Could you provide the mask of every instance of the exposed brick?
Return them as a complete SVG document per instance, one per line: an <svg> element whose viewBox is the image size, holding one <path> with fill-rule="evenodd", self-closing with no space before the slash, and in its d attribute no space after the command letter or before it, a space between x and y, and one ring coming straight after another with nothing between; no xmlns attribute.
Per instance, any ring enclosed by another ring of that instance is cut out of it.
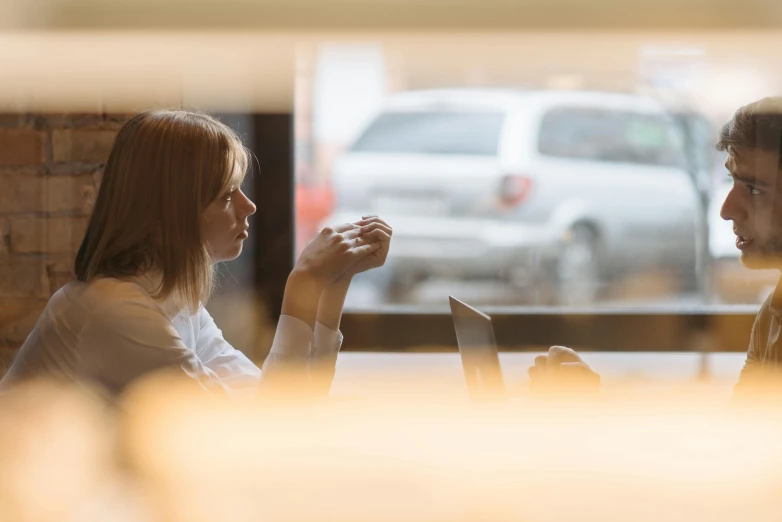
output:
<svg viewBox="0 0 782 522"><path fill-rule="evenodd" d="M74 261L75 257L75 253L69 253L65 254L53 255L47 258L47 265L49 273L71 273L73 270Z"/></svg>
<svg viewBox="0 0 782 522"><path fill-rule="evenodd" d="M45 211L46 207L45 182L45 178L40 177L18 176L11 177L0 177L0 212L5 213Z"/></svg>
<svg viewBox="0 0 782 522"><path fill-rule="evenodd" d="M42 165L18 166L0 166L0 177L9 177L28 176L26 177L42 176L47 173L47 169L45 165L41 164Z"/></svg>
<svg viewBox="0 0 782 522"><path fill-rule="evenodd" d="M48 257L48 271L50 288L50 292L53 293L69 282L75 279L74 268L75 253L69 253L67 254L53 255Z"/></svg>
<svg viewBox="0 0 782 522"><path fill-rule="evenodd" d="M10 239L11 252L15 254L42 253L46 252L47 240L46 218L28 217L20 217L11 219L11 241Z"/></svg>
<svg viewBox="0 0 782 522"><path fill-rule="evenodd" d="M7 218L0 216L0 256L6 256L10 251L10 222Z"/></svg>
<svg viewBox="0 0 782 522"><path fill-rule="evenodd" d="M51 113L43 115L46 125L52 129L71 129L75 128L88 129L101 129L104 125L104 118L102 114L98 113L61 113L55 114Z"/></svg>
<svg viewBox="0 0 782 522"><path fill-rule="evenodd" d="M99 169L94 172L92 176L93 180L93 187L96 193L96 195L102 181L102 178L104 173L104 169Z"/></svg>
<svg viewBox="0 0 782 522"><path fill-rule="evenodd" d="M117 133L110 130L86 130L67 129L52 131L52 140L53 162L59 162L102 163L106 161Z"/></svg>
<svg viewBox="0 0 782 522"><path fill-rule="evenodd" d="M59 163L52 166L49 172L51 176L68 176L89 175L93 175L101 169L95 164L69 163Z"/></svg>
<svg viewBox="0 0 782 522"><path fill-rule="evenodd" d="M88 223L88 219L84 217L73 217L69 218L52 218L48 220L47 226L49 238L49 249L47 253L68 252L74 252L78 251L84 236Z"/></svg>
<svg viewBox="0 0 782 522"><path fill-rule="evenodd" d="M0 345L0 378L5 374L10 367L12 363L16 353L18 351L18 347L15 346L13 347L4 343Z"/></svg>
<svg viewBox="0 0 782 522"><path fill-rule="evenodd" d="M78 194L80 205L78 209L76 209L79 215L89 217L91 214L94 207L98 192L98 187L95 183L91 182L79 186L78 189L79 190Z"/></svg>
<svg viewBox="0 0 782 522"><path fill-rule="evenodd" d="M135 115L132 113L108 113L104 115L105 123L106 128L113 129L117 130L122 127L126 121Z"/></svg>
<svg viewBox="0 0 782 522"><path fill-rule="evenodd" d="M49 297L49 283L45 263L41 260L24 260L13 259L6 261L0 260L0 297Z"/></svg>
<svg viewBox="0 0 782 522"><path fill-rule="evenodd" d="M43 150L44 136L42 132L31 130L12 130L4 129L0 131L0 165L12 166L33 165L42 163L44 159L43 154Z"/></svg>
<svg viewBox="0 0 782 522"><path fill-rule="evenodd" d="M82 241L87 222L87 218L71 217L57 217L49 218L27 217L16 217L11 219L11 250L12 254L60 253L73 252L77 251Z"/></svg>
<svg viewBox="0 0 782 522"><path fill-rule="evenodd" d="M13 343L20 343L24 341L32 330L41 314L47 303L47 299L23 298L19 298L13 299L5 298L0 300L0 338Z"/></svg>
<svg viewBox="0 0 782 522"><path fill-rule="evenodd" d="M30 113L0 113L0 129L9 129L32 128L35 126L35 119Z"/></svg>
<svg viewBox="0 0 782 522"><path fill-rule="evenodd" d="M73 210L82 215L88 215L92 207L92 203L95 197L95 189L92 174L87 176L69 177L48 177L46 180L46 207L47 211L54 212Z"/></svg>
<svg viewBox="0 0 782 522"><path fill-rule="evenodd" d="M46 249L47 237L47 218L41 217L20 216L11 218L10 245L12 254L19 254L44 253Z"/></svg>
<svg viewBox="0 0 782 522"><path fill-rule="evenodd" d="M0 339L0 350L9 350L15 353L21 347L22 343L7 341L9 340Z"/></svg>
<svg viewBox="0 0 782 522"><path fill-rule="evenodd" d="M53 293L57 291L65 285L75 279L75 274L72 272L54 272L49 274L50 287L50 291Z"/></svg>

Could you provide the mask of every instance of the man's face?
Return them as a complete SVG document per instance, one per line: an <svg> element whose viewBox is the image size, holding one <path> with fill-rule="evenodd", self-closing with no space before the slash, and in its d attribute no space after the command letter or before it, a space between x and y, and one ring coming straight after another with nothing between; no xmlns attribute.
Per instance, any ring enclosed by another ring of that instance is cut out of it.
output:
<svg viewBox="0 0 782 522"><path fill-rule="evenodd" d="M721 209L721 218L732 221L737 247L741 252L740 259L742 264L750 269L782 268L782 183L776 183L780 179L779 158L777 152L751 148L731 147L726 164L734 183Z"/></svg>

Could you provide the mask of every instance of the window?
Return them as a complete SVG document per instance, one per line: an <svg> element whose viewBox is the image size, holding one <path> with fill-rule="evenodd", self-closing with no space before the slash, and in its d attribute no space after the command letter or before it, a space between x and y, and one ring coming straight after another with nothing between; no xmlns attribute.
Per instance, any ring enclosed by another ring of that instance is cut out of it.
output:
<svg viewBox="0 0 782 522"><path fill-rule="evenodd" d="M597 109L571 108L557 108L548 112L542 120L539 138L539 151L543 154L565 158L612 162L636 163L649 165L681 167L685 164L681 149L672 128L673 121L656 115Z"/></svg>
<svg viewBox="0 0 782 522"><path fill-rule="evenodd" d="M706 329L712 313L754 312L777 281L773 274L750 271L740 266L730 227L718 216L724 193L714 177L723 177L714 148L719 127L740 105L778 91L771 37L761 37L747 52L755 53L755 62L737 61L722 50L745 45L729 34L693 33L685 49L663 33L590 33L586 55L583 32L532 33L379 35L376 41L323 41L299 47L294 120L297 153L295 238L299 251L323 225L350 221L378 209L394 228L392 252L384 269L357 276L347 298L347 324L369 329L362 321L377 314L394 324L374 337L378 346L437 345L439 332L448 331L448 294L508 319L508 338L547 343L545 336L573 313L583 323L609 325L619 316L697 324ZM677 343L645 335L645 350ZM534 126L523 119L549 106ZM664 327L651 330L687 335L691 330ZM537 337L531 332L550 319L552 326ZM743 88L724 88L726 77ZM606 323L591 318L603 314L613 317ZM661 110L650 113L650 99ZM616 350L628 343L617 339Z"/></svg>
<svg viewBox="0 0 782 522"><path fill-rule="evenodd" d="M391 112L379 116L356 141L351 150L355 152L430 154L485 155L489 156L496 155L498 147L503 118L502 113L478 112Z"/></svg>

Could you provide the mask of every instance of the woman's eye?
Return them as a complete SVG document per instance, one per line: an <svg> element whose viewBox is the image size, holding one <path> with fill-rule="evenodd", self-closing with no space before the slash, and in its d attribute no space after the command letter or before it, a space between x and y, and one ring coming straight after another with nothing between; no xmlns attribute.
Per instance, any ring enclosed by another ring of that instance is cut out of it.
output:
<svg viewBox="0 0 782 522"><path fill-rule="evenodd" d="M750 194L754 196L757 196L763 194L762 190L761 190L756 187L749 185L748 184L747 188Z"/></svg>

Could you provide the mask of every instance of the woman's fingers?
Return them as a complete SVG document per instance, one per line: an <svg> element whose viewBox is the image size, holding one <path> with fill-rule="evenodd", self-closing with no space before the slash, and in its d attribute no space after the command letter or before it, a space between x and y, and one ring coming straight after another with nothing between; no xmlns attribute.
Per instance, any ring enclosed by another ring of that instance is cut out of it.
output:
<svg viewBox="0 0 782 522"><path fill-rule="evenodd" d="M332 230L337 233L341 234L347 239L354 239L357 237L368 234L378 229L382 230L389 236L391 236L393 231L391 227L383 220L375 216L372 216L367 219L362 220L355 223L345 223L332 227Z"/></svg>
<svg viewBox="0 0 782 522"><path fill-rule="evenodd" d="M372 253L380 248L380 243L374 242L375 243L364 244L366 245L357 246L351 250L351 254L356 258L361 258Z"/></svg>
<svg viewBox="0 0 782 522"><path fill-rule="evenodd" d="M361 227L361 235L365 235L376 230L382 230L390 237L393 232L392 228L386 224L382 222L375 222L368 224Z"/></svg>
<svg viewBox="0 0 782 522"><path fill-rule="evenodd" d="M372 242L379 241L391 241L391 236L387 232L381 229L377 229L365 234L358 238L360 241L361 239Z"/></svg>
<svg viewBox="0 0 782 522"><path fill-rule="evenodd" d="M378 223L386 226L390 228L387 222L377 216L366 216L360 221L356 223L363 226L368 225L374 223Z"/></svg>
<svg viewBox="0 0 782 522"><path fill-rule="evenodd" d="M354 245L360 245L369 243L382 242L390 242L391 236L384 229L378 228L359 237L353 238L352 243Z"/></svg>
<svg viewBox="0 0 782 522"><path fill-rule="evenodd" d="M333 231L339 233L344 233L355 230L359 230L359 225L352 223L345 223L332 227Z"/></svg>
<svg viewBox="0 0 782 522"><path fill-rule="evenodd" d="M355 228L349 230L342 233L343 237L350 240L360 237L362 233L361 228L362 227L355 226Z"/></svg>

